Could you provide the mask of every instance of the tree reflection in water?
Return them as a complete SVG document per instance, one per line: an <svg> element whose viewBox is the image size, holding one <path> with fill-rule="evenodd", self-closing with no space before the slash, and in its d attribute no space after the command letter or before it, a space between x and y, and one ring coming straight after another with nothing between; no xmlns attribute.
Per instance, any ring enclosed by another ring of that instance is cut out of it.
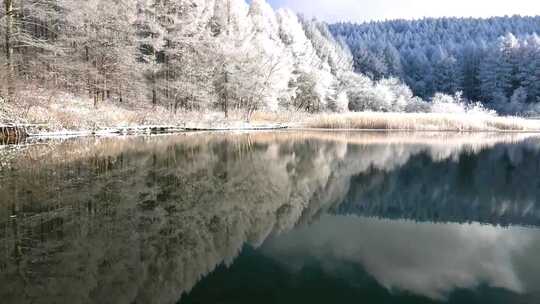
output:
<svg viewBox="0 0 540 304"><path fill-rule="evenodd" d="M374 270L367 269L381 284L389 288L400 288L438 299L450 288L468 286L477 279L518 292L526 292L528 287L509 264L500 269L495 269L499 255L515 257L504 250L495 252L478 276L473 273L456 280L442 269L408 284L401 284L399 269L424 275L423 268L408 268L408 262L399 262L394 254L412 262L417 258L395 253L407 243L402 239L387 239L391 255L383 256L370 264L370 254L361 248L378 248L371 243L377 232L388 230L381 238L398 231L416 231L414 223L390 222L353 216L330 216L339 214L435 222L451 222L456 224L422 228L431 239L437 240L437 230L448 234L453 228L466 229L469 239L456 239L457 246L466 247L482 239L476 236L504 234L501 228L474 225L462 226L456 223L476 222L507 225L537 226L539 219L537 200L540 189L540 141L527 135L507 134L479 134L321 133L274 132L246 134L197 134L157 137L83 139L28 146L21 150L2 149L4 157L0 173L0 297L7 303L174 303L220 265L230 266L246 244L279 259L286 250L276 244L290 241L315 254L304 230L319 231L321 241L334 239L336 251L341 247L332 232L345 236L354 229L352 241L361 247L352 250L350 261L373 266ZM523 252L533 237L520 233L511 244ZM475 262L468 255L449 261L448 267ZM436 288L419 288L427 281L436 283ZM382 267L385 256L395 272ZM499 242L485 242L488 250ZM496 275L503 281L489 280ZM341 223L346 231L338 232Z"/></svg>

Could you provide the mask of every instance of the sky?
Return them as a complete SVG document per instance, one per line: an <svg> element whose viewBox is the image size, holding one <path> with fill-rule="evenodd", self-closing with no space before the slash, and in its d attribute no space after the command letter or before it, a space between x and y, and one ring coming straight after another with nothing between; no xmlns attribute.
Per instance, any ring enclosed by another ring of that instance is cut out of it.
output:
<svg viewBox="0 0 540 304"><path fill-rule="evenodd" d="M471 17L485 17L511 15L517 14L524 15L540 15L540 0L268 0L274 8L286 7L310 17L316 17L320 20L331 22L342 21L353 21L360 22L376 20L397 19L416 19L424 17L439 17L448 16Z"/></svg>

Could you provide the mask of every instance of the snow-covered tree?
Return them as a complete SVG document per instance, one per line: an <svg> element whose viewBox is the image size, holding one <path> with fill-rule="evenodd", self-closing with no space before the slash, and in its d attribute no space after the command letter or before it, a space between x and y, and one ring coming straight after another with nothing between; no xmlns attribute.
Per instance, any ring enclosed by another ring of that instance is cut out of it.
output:
<svg viewBox="0 0 540 304"><path fill-rule="evenodd" d="M0 76L0 96L5 95L5 100L16 99L18 86L25 86L18 82L22 79L30 79L44 82L51 77L48 64L51 55L56 56L60 50L54 47L53 43L57 38L57 33L59 19L57 2L52 0L3 0L0 6L0 34L2 38L3 53L0 57L0 66L4 72ZM39 69L42 73L34 73L35 69Z"/></svg>
<svg viewBox="0 0 540 304"><path fill-rule="evenodd" d="M133 25L136 19L136 7L132 1L122 0L111 1L99 0L77 3L67 0L60 1L64 13L63 30L58 39L64 50L66 61L55 63L67 76L63 80L66 86L79 90L87 90L94 100L94 105L98 107L98 100L103 101L114 96L121 99L135 89L131 80L139 72L136 60L136 50L137 46L134 42L135 32Z"/></svg>
<svg viewBox="0 0 540 304"><path fill-rule="evenodd" d="M399 111L424 110L425 104L413 95L429 100L439 91L451 95L462 90L464 98L484 101L502 109L511 99L529 103L537 103L540 93L540 43L537 17L496 18L486 21L474 19L428 19L416 21L393 21L360 25L342 23L331 25L297 16L294 12L284 9L276 11L264 0L110 0L91 0L82 2L73 0L2 0L0 11L3 53L0 62L6 73L0 73L0 94L3 99L32 85L55 91L63 91L78 95L88 95L96 106L107 101L146 103L176 111L221 110L227 115L232 111L243 112L248 120L255 110L278 111L282 108L315 111L377 110L384 111ZM511 98L519 87L518 98ZM490 22L498 26L485 26Z"/></svg>
<svg viewBox="0 0 540 304"><path fill-rule="evenodd" d="M540 16L529 17L513 16L511 17L496 17L485 19L463 18L427 18L420 20L394 20L383 22L371 22L362 24L340 23L330 25L331 31L338 37L342 37L350 47L354 56L355 70L377 80L394 76L399 78L412 88L413 92L427 100L437 92L444 92L451 95L458 91L463 91L464 97L470 100L481 100L482 102L501 105L507 104L515 89L522 87L528 91L527 103L536 102L539 95L535 85L535 70L534 58L538 52L538 43L537 36L540 31ZM403 74L396 73L396 63L401 63Z"/></svg>
<svg viewBox="0 0 540 304"><path fill-rule="evenodd" d="M515 90L514 91L510 99L510 102L514 104L522 104L526 102L528 98L527 91L524 87L520 87Z"/></svg>

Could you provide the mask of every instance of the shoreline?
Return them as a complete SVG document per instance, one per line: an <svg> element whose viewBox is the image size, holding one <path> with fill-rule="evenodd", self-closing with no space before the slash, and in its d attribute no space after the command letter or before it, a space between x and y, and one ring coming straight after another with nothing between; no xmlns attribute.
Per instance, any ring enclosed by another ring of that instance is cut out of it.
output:
<svg viewBox="0 0 540 304"><path fill-rule="evenodd" d="M394 133L398 132L419 133L437 132L442 133L515 133L540 134L540 120L512 117L480 115L461 113L401 113L359 112L328 114L287 113L276 113L258 112L256 118L250 123L233 118L214 121L203 119L199 121L185 121L180 124L145 124L97 128L63 129L47 124L0 124L0 144L13 143L29 138L48 139L86 137L94 136L103 137L134 135L142 136L147 135L187 133L192 132L243 132L288 130L293 131L314 131L329 132L333 131L348 132L383 132Z"/></svg>
<svg viewBox="0 0 540 304"><path fill-rule="evenodd" d="M177 128L173 131L153 132L123 132L115 130L104 130L94 131L90 130L57 132L49 132L29 134L27 136L19 138L3 138L0 135L0 146L7 145L17 145L24 144L26 140L43 140L70 139L90 137L103 137L146 136L155 136L159 135L164 136L182 134L207 133L226 133L273 132L282 131L297 132L344 133L382 133L395 134L399 133L414 134L470 134L536 134L540 135L540 130L536 131L526 130L481 130L477 131L465 130L432 130L394 129L356 129L352 128L346 129L316 128L300 127L280 126L273 128L212 128ZM140 129L148 129L143 127Z"/></svg>
<svg viewBox="0 0 540 304"><path fill-rule="evenodd" d="M50 93L51 99L43 99L49 94L40 94L44 98L34 100L30 106L20 103L0 103L0 126L20 126L30 137L61 137L104 136L134 134L151 134L199 131L248 131L282 129L309 130L372 131L447 132L489 132L540 133L540 119L511 116L500 116L493 112L487 111L459 109L445 112L379 112L373 111L351 112L329 112L313 113L284 108L278 111L258 110L252 113L246 123L246 111L239 108L231 109L226 116L222 111L212 110L173 111L163 106L145 106L129 102L121 103L111 100L96 107L86 98L63 93Z"/></svg>

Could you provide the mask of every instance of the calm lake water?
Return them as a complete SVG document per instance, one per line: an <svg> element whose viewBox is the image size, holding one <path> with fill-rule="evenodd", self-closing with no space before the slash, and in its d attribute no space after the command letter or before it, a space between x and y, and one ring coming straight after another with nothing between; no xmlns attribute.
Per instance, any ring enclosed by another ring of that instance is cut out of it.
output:
<svg viewBox="0 0 540 304"><path fill-rule="evenodd" d="M192 134L154 137L94 138L47 142L15 147L0 147L0 303L508 303L540 303L540 139L523 134L384 133L292 132Z"/></svg>

